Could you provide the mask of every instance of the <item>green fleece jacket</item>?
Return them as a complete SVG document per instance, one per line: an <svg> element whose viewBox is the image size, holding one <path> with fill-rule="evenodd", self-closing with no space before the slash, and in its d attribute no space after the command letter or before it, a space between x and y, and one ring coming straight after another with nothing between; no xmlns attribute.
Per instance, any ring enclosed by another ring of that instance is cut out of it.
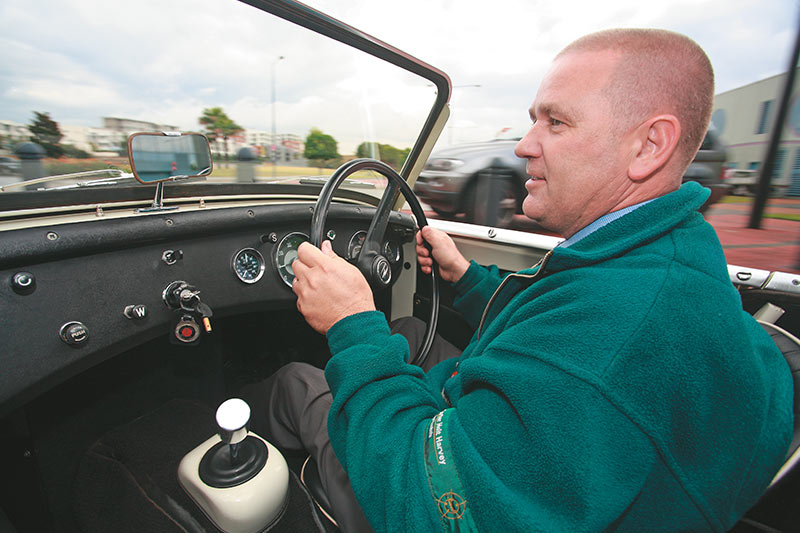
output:
<svg viewBox="0 0 800 533"><path fill-rule="evenodd" d="M792 383L788 366L765 332L742 308L739 296L729 280L725 260L715 232L697 211L708 192L691 182L598 229L568 248L555 247L544 264L511 276L503 284L462 357L440 363L427 373L408 363L409 349L404 337L392 334L380 312L359 313L339 321L327 334L333 356L325 370L334 397L328 425L333 448L347 472L366 516L377 531L649 531L728 530L759 497L783 461L792 433ZM474 263L457 284L457 307L477 329L485 308L503 280L496 268L485 269Z"/></svg>

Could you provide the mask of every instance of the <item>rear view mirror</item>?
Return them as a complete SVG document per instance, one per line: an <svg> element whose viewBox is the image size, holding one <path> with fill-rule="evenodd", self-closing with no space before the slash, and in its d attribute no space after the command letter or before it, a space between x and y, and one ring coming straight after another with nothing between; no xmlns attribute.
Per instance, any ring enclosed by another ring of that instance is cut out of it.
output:
<svg viewBox="0 0 800 533"><path fill-rule="evenodd" d="M207 138L203 134L191 133L164 132L166 133L133 133L128 140L128 151L132 171L137 180L143 183L155 183L165 181L207 176L211 174L212 168L211 154Z"/></svg>

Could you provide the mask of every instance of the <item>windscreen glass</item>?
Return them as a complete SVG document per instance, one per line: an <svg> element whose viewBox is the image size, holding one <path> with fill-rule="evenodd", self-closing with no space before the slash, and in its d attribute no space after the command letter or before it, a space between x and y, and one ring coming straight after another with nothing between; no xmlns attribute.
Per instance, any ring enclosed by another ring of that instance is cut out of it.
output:
<svg viewBox="0 0 800 533"><path fill-rule="evenodd" d="M0 168L0 186L53 175L60 178L6 190L30 191L90 183L93 170L118 169L119 173L98 172L107 187L112 176L129 177L127 137L134 132L153 131L202 132L209 138L214 164L207 183L316 183L344 161L359 156L380 158L399 171L421 130L436 95L431 82L362 52L234 0L189 0L118 2L103 0L7 0L0 7L0 95L0 150L12 163ZM380 196L385 179L365 173L350 180L359 190Z"/></svg>

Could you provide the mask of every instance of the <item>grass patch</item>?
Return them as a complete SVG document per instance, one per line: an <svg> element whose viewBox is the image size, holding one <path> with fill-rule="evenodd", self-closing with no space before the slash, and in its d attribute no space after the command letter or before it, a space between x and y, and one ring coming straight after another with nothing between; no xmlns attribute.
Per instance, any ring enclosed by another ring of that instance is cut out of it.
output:
<svg viewBox="0 0 800 533"><path fill-rule="evenodd" d="M748 203L752 201L752 197L738 196L728 195L723 197L720 201L722 203L737 204L744 203Z"/></svg>
<svg viewBox="0 0 800 533"><path fill-rule="evenodd" d="M766 218L785 220L794 221L800 222L800 214L790 213L766 213L763 215L765 219Z"/></svg>

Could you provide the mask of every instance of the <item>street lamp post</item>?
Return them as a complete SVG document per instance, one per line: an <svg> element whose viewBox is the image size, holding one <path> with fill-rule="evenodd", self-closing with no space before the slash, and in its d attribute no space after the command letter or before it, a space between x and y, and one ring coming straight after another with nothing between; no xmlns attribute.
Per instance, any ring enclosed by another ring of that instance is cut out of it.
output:
<svg viewBox="0 0 800 533"><path fill-rule="evenodd" d="M275 109L276 95L276 66L279 61L284 59L284 56L280 56L272 62L271 67L271 145L270 149L272 162L272 177L275 178L277 171L277 156L276 133L276 113Z"/></svg>
<svg viewBox="0 0 800 533"><path fill-rule="evenodd" d="M453 146L453 137L454 121L451 120L449 126L449 144ZM460 88L479 88L482 86L479 84L467 84L463 85L456 85L452 87L453 89ZM452 119L453 106L451 101L451 117Z"/></svg>

